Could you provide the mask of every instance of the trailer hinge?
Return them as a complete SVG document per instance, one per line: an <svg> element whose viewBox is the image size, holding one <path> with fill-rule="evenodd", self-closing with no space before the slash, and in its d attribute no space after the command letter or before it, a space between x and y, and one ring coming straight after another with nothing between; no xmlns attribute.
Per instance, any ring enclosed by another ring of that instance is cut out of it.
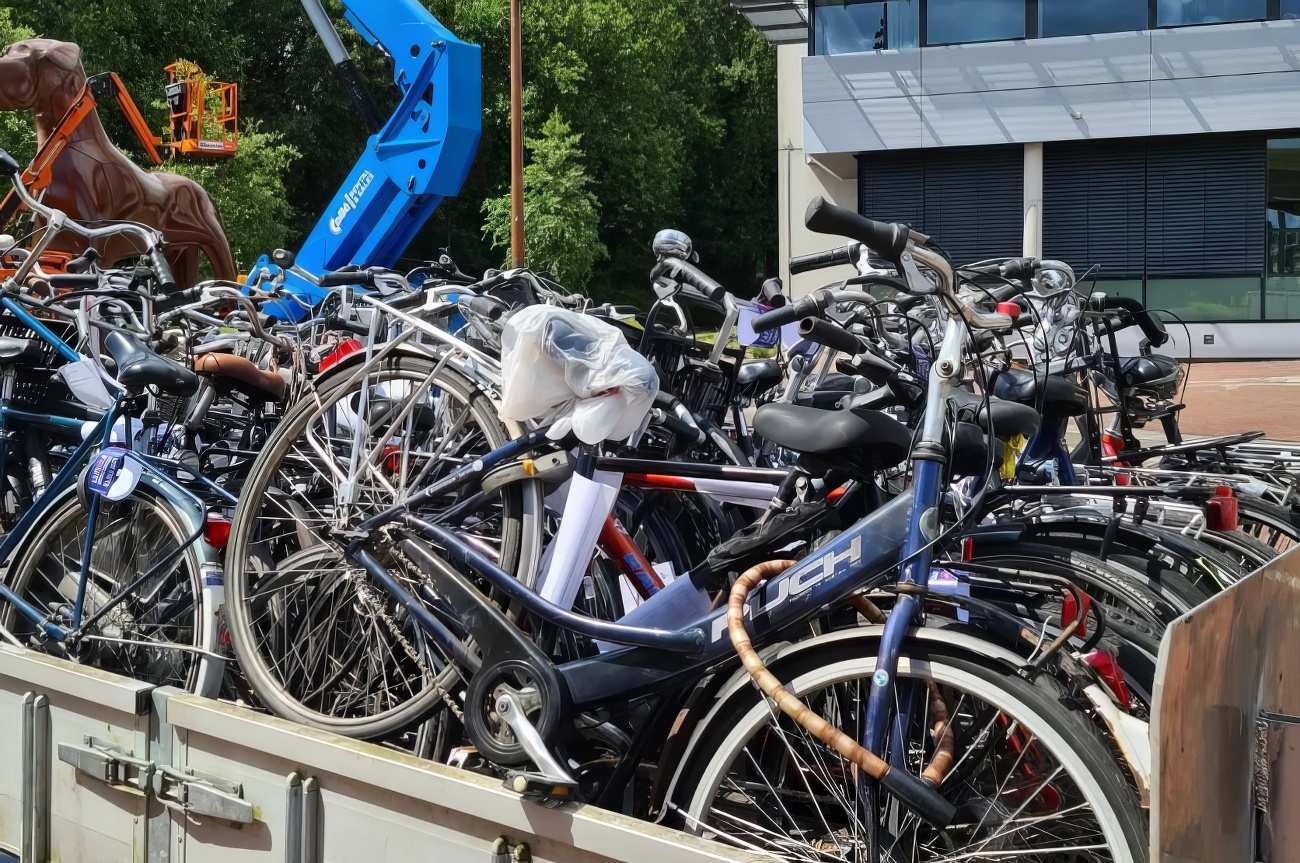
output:
<svg viewBox="0 0 1300 863"><path fill-rule="evenodd" d="M179 769L134 757L133 753L88 735L81 746L61 743L58 748L58 760L73 766L78 772L114 787L152 796L165 805L181 809L185 812L242 824L252 823L254 819L253 804L243 799L242 785L185 768Z"/></svg>

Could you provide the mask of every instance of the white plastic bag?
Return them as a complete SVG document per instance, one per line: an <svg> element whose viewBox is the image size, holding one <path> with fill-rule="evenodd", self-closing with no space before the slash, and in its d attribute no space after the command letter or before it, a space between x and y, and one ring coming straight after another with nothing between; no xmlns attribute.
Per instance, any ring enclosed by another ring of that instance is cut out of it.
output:
<svg viewBox="0 0 1300 863"><path fill-rule="evenodd" d="M532 420L553 424L548 436L557 440L572 431L583 443L625 439L638 429L648 412L658 391L658 376L648 361L627 344L620 330L591 316L539 304L514 313L505 326L502 339L503 393L501 414L504 419L520 421Z"/></svg>

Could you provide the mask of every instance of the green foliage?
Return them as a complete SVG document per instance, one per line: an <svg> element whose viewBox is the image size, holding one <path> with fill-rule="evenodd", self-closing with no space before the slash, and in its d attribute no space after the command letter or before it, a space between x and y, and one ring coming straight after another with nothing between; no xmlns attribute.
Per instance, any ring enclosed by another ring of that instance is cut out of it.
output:
<svg viewBox="0 0 1300 863"><path fill-rule="evenodd" d="M293 212L286 195L284 180L298 155L295 148L285 143L280 134L263 132L255 128L246 128L240 135L238 153L233 157L214 161L170 160L158 169L183 175L195 180L206 189L221 215L238 267L247 270L259 255L276 247L289 245L294 239L290 228Z"/></svg>
<svg viewBox="0 0 1300 863"><path fill-rule="evenodd" d="M589 288L600 298L646 301L650 238L661 227L678 227L694 237L708 272L742 295L774 268L776 205L775 55L769 45L723 0L524 0L525 128L535 136L557 110L578 137L588 190L598 203L596 230L609 255L595 261ZM216 78L240 83L241 115L260 118L265 132L279 133L300 155L284 174L292 238L303 235L317 219L364 145L367 133L335 79L324 51L295 0L106 0L96 3L67 0L3 0L17 21L47 35L80 43L88 71L118 70L142 106L161 92L164 65L185 55ZM506 0L423 0L452 33L483 48L484 134L474 169L460 197L445 201L407 253L413 258L430 258L446 246L468 272L499 264L498 255L483 242L488 201L497 197L509 178L508 6ZM396 102L391 65L343 22L339 0L326 3L384 115ZM133 140L109 109L100 112L118 142ZM229 232L239 247L247 246L228 215ZM148 118L156 128L164 121L160 114Z"/></svg>
<svg viewBox="0 0 1300 863"><path fill-rule="evenodd" d="M524 221L528 261L533 268L549 272L569 289L580 290L586 287L596 262L608 254L599 237L598 203L590 188L590 179L585 169L580 135L574 134L557 109L546 121L538 138L527 138L529 157L524 173L525 203ZM509 249L511 241L511 197L508 187L504 194L484 202L485 234L496 249Z"/></svg>
<svg viewBox="0 0 1300 863"><path fill-rule="evenodd" d="M22 112L0 112L0 147L8 151L24 167L31 159L35 151L35 131L29 114ZM32 37L34 32L15 23L11 10L0 6L0 46Z"/></svg>

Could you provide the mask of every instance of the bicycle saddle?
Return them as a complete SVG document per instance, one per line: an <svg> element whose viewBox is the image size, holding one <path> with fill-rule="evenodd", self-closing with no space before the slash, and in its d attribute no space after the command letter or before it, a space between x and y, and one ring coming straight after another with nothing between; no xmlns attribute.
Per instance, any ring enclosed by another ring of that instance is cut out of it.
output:
<svg viewBox="0 0 1300 863"><path fill-rule="evenodd" d="M736 385L739 390L744 391L752 395L763 392L781 382L783 378L783 374L779 365L775 360L765 359L743 363L736 377Z"/></svg>
<svg viewBox="0 0 1300 863"><path fill-rule="evenodd" d="M948 398L957 420L987 429L991 413L994 434L1000 436L1022 435L1030 438L1038 429L1041 417L1033 407L991 396L986 410L981 396L964 390L958 390Z"/></svg>
<svg viewBox="0 0 1300 863"><path fill-rule="evenodd" d="M1171 357L1155 354L1148 356L1141 356L1121 359L1119 365L1121 384L1127 388L1171 382L1176 384L1180 373L1179 363Z"/></svg>
<svg viewBox="0 0 1300 863"><path fill-rule="evenodd" d="M826 375L818 384L815 390L810 393L804 393L798 396L796 403L803 406L808 406L827 411L836 409L842 400L855 394L853 377L837 372L833 372Z"/></svg>
<svg viewBox="0 0 1300 863"><path fill-rule="evenodd" d="M44 358L44 352L41 341L14 337L0 337L0 365L21 365L28 366L40 364Z"/></svg>
<svg viewBox="0 0 1300 863"><path fill-rule="evenodd" d="M998 373L993 383L993 396L1033 407L1040 405L1040 386L1042 389L1041 402L1044 415L1070 417L1082 415L1088 410L1088 394L1083 388L1060 376L1037 376L1031 371L1020 369L1008 369Z"/></svg>
<svg viewBox="0 0 1300 863"><path fill-rule="evenodd" d="M198 377L190 370L152 351L138 340L121 332L113 331L104 338L104 346L116 365L116 378L128 391L139 393L149 386L154 386L168 393L179 396L190 396L197 390L199 383Z"/></svg>
<svg viewBox="0 0 1300 863"><path fill-rule="evenodd" d="M286 382L277 372L263 370L246 358L231 354L209 352L195 359L195 372L211 379L218 385L236 390L253 399L260 401L280 401L285 396Z"/></svg>
<svg viewBox="0 0 1300 863"><path fill-rule="evenodd" d="M754 431L770 442L797 452L824 456L831 455L870 470L892 467L907 458L911 445L912 431L885 413L872 410L826 410L782 403L770 403L759 408L754 419Z"/></svg>

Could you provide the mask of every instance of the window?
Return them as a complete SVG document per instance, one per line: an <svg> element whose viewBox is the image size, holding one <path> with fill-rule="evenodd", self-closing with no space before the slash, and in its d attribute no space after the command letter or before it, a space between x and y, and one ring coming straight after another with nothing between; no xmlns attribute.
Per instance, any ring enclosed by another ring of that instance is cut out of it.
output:
<svg viewBox="0 0 1300 863"><path fill-rule="evenodd" d="M974 10L970 0L928 0L926 44L937 45L1025 38L1026 8L1025 0L982 0Z"/></svg>
<svg viewBox="0 0 1300 863"><path fill-rule="evenodd" d="M1146 29L1148 25L1148 10L1146 4L1131 0L1039 0L1039 35L1043 37L1082 35L1123 31L1134 31Z"/></svg>
<svg viewBox="0 0 1300 863"><path fill-rule="evenodd" d="M1300 0L1281 0L1280 5L1280 18L1284 20L1289 20L1300 19Z"/></svg>
<svg viewBox="0 0 1300 863"><path fill-rule="evenodd" d="M1255 276L1203 278L1148 278L1145 305L1151 310L1166 310L1189 322L1228 321L1257 321L1261 318L1260 297L1260 278Z"/></svg>
<svg viewBox="0 0 1300 863"><path fill-rule="evenodd" d="M1157 26L1172 26L1240 21L1260 20L1268 17L1268 0L1157 0Z"/></svg>
<svg viewBox="0 0 1300 863"><path fill-rule="evenodd" d="M1266 261L1266 316L1271 319L1300 320L1300 139L1270 139L1267 150L1268 190Z"/></svg>
<svg viewBox="0 0 1300 863"><path fill-rule="evenodd" d="M1023 146L1003 146L951 148L942 151L901 150L870 153L859 157L859 211L873 220L902 222L936 237L955 261L970 262L987 258L1019 255L1022 248L1023 214Z"/></svg>
<svg viewBox="0 0 1300 863"><path fill-rule="evenodd" d="M919 0L816 0L814 8L815 53L819 55L865 52L877 50L916 47L918 43Z"/></svg>

